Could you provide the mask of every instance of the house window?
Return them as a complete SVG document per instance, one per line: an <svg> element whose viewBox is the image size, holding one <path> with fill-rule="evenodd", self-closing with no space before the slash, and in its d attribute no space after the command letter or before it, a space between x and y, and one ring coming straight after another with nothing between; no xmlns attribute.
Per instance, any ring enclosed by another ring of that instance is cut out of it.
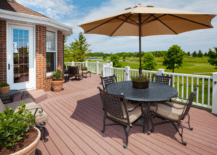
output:
<svg viewBox="0 0 217 155"><path fill-rule="evenodd" d="M55 32L47 31L46 34L46 72L51 72L56 70L56 36Z"/></svg>

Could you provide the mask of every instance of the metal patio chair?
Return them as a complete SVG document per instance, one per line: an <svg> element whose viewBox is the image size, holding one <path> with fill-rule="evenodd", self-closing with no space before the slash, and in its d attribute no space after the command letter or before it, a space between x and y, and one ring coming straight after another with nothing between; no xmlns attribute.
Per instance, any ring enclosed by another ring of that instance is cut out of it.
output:
<svg viewBox="0 0 217 155"><path fill-rule="evenodd" d="M117 78L115 74L112 75L114 76L110 76L104 77L100 76L102 85L103 85L103 90L107 91L107 87L109 84L117 82Z"/></svg>
<svg viewBox="0 0 217 155"><path fill-rule="evenodd" d="M79 70L78 66L68 66L68 76L69 78L74 76L76 80L77 79L82 79L82 72L80 71Z"/></svg>
<svg viewBox="0 0 217 155"><path fill-rule="evenodd" d="M126 137L126 143L124 144L124 148L127 148L128 144L128 133L133 122L134 122L142 115L141 108L137 103L137 105L127 104L124 94L118 95L116 95L110 94L106 92L99 87L96 87L99 89L102 102L104 109L103 129L101 132L104 133L105 131L105 126L118 125L122 125L124 128L125 133ZM106 118L107 118L115 122L116 123L105 124L105 122Z"/></svg>
<svg viewBox="0 0 217 155"><path fill-rule="evenodd" d="M189 111L195 97L197 92L197 87L200 87L197 85L194 90L195 91L190 94L185 105L175 105L174 103L170 103L166 102L163 104L158 104L157 107L151 107L157 109L152 110L153 115L161 118L166 121L155 123L153 124L154 126L167 123L172 123L175 128L179 134L181 138L183 146L188 144L185 142L183 142L183 130L182 123L185 121L183 121L186 115L188 115L188 122L187 122L190 130L192 130L194 129L190 127L190 118ZM178 128L177 128L176 124L181 127L181 133L180 133ZM152 130L153 133L154 129L154 127ZM157 112L154 112L155 111Z"/></svg>

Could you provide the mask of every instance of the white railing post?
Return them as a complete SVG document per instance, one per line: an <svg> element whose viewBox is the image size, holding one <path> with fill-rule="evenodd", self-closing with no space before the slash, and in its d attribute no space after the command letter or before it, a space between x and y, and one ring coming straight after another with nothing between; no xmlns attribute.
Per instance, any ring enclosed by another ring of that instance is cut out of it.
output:
<svg viewBox="0 0 217 155"><path fill-rule="evenodd" d="M158 69L158 71L157 75L163 76L161 75L164 73L164 69Z"/></svg>
<svg viewBox="0 0 217 155"><path fill-rule="evenodd" d="M106 64L103 64L103 66L102 71L103 69L102 73L103 72L102 76L105 77L106 73L105 75L105 70Z"/></svg>
<svg viewBox="0 0 217 155"><path fill-rule="evenodd" d="M130 67L129 66L125 66L124 80L125 81L130 81Z"/></svg>
<svg viewBox="0 0 217 155"><path fill-rule="evenodd" d="M213 80L212 95L212 113L217 114L217 72L214 72L213 75Z"/></svg>
<svg viewBox="0 0 217 155"><path fill-rule="evenodd" d="M99 75L99 61L96 61L96 74Z"/></svg>
<svg viewBox="0 0 217 155"><path fill-rule="evenodd" d="M88 61L86 59L85 64L85 65L88 69Z"/></svg>
<svg viewBox="0 0 217 155"><path fill-rule="evenodd" d="M113 62L110 62L111 67L113 67Z"/></svg>
<svg viewBox="0 0 217 155"><path fill-rule="evenodd" d="M75 64L73 60L71 65L74 66L75 66Z"/></svg>

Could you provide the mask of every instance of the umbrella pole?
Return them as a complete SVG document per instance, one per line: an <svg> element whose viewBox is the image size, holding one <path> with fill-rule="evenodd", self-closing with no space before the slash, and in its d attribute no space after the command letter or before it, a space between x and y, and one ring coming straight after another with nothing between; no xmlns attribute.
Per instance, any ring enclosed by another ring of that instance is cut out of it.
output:
<svg viewBox="0 0 217 155"><path fill-rule="evenodd" d="M139 20L139 46L140 60L140 65L139 72L140 78L142 74L141 61L141 14L140 13L138 14Z"/></svg>

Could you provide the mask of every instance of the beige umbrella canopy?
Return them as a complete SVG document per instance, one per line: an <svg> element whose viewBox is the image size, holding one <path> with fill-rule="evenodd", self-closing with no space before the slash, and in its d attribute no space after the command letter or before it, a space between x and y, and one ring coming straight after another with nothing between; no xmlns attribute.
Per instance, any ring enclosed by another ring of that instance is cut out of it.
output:
<svg viewBox="0 0 217 155"><path fill-rule="evenodd" d="M140 65L139 74L141 75L142 71L141 66L141 36L162 35L172 35L177 34L188 31L199 29L214 28L211 24L211 20L217 15L213 14L206 14L194 12L168 9L160 8L156 8L152 6L137 5L132 8L127 8L123 11L109 15L78 25L83 29L85 34L99 34L111 36L139 36L139 43L140 61Z"/></svg>

